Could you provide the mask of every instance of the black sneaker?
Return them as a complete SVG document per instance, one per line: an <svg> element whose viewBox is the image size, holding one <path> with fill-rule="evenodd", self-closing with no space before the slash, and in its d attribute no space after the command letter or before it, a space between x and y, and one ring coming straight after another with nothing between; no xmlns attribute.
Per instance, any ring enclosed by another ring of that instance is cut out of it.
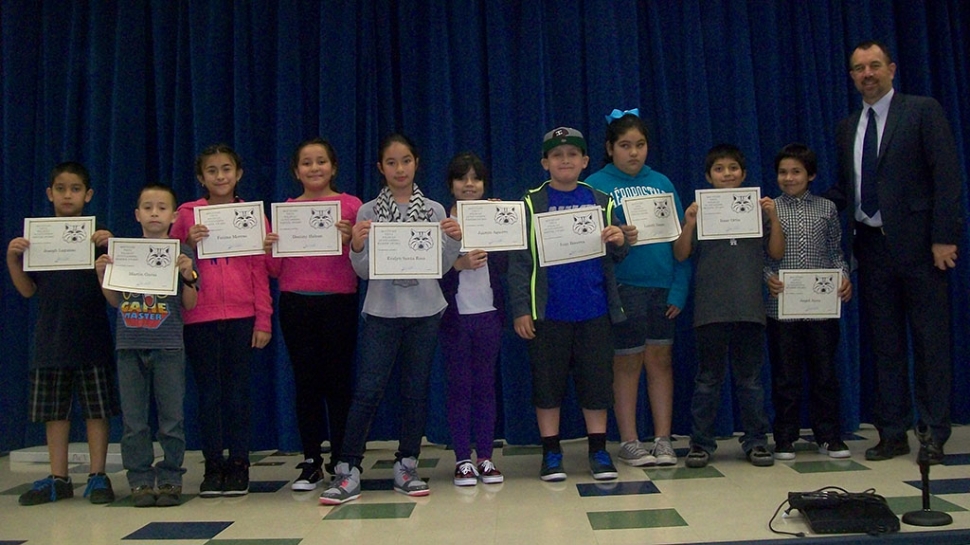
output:
<svg viewBox="0 0 970 545"><path fill-rule="evenodd" d="M248 494L249 482L249 465L247 460L235 459L230 461L224 482L223 493L224 496L240 496Z"/></svg>
<svg viewBox="0 0 970 545"><path fill-rule="evenodd" d="M105 504L113 502L116 498L112 488L111 482L107 475L102 472L97 474L89 474L86 488L84 492L83 496L89 498L90 503L95 504Z"/></svg>
<svg viewBox="0 0 970 545"><path fill-rule="evenodd" d="M842 441L837 439L833 441L824 442L819 445L818 452L820 454L826 455L834 459L842 459L851 457L851 453L847 445Z"/></svg>
<svg viewBox="0 0 970 545"><path fill-rule="evenodd" d="M200 486L199 493L200 497L207 498L217 497L223 495L223 491L225 478L225 464L223 460L207 460L205 463L205 471L203 480Z"/></svg>
<svg viewBox="0 0 970 545"><path fill-rule="evenodd" d="M19 498L19 504L23 506L28 506L37 505L54 502L63 499L72 498L74 494L73 485L69 477L66 480L49 475L48 477L34 482L31 489L23 493Z"/></svg>
<svg viewBox="0 0 970 545"><path fill-rule="evenodd" d="M612 480L618 478L618 473L607 450L600 450L588 456L591 474L595 480Z"/></svg>
<svg viewBox="0 0 970 545"><path fill-rule="evenodd" d="M776 442L774 452L774 459L779 460L786 461L795 459L795 451L792 442L782 441L780 442Z"/></svg>
<svg viewBox="0 0 970 545"><path fill-rule="evenodd" d="M297 465L297 468L302 470L297 480L291 485L291 489L297 491L312 491L321 483L323 478L320 467L314 459L309 458Z"/></svg>

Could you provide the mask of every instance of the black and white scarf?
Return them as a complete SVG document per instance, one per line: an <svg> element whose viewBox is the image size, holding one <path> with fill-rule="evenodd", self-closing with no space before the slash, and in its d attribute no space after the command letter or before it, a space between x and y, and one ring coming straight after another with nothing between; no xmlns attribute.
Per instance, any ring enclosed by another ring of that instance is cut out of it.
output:
<svg viewBox="0 0 970 545"><path fill-rule="evenodd" d="M428 213L425 208L425 203L423 194L416 183L412 185L412 194L409 200L406 219L402 217L399 207L388 187L384 186L377 197L374 207L374 211L376 216L375 220L379 222L420 222L427 221Z"/></svg>

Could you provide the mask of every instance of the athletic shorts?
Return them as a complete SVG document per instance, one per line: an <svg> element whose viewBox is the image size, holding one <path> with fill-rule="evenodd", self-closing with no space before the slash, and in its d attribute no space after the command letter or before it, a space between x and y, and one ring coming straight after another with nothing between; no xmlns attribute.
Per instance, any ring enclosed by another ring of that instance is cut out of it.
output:
<svg viewBox="0 0 970 545"><path fill-rule="evenodd" d="M535 321L536 337L528 343L533 383L533 405L541 409L559 408L566 392L568 376L572 374L580 408L592 410L605 410L612 406L612 386L613 380L612 363L613 357L611 328L608 316L604 316L580 322L569 322L546 320Z"/></svg>

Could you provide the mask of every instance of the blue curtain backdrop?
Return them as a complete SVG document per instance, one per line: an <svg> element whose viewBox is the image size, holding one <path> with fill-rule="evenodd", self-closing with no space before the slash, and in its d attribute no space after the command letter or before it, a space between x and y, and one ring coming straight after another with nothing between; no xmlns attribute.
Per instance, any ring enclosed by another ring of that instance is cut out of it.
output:
<svg viewBox="0 0 970 545"><path fill-rule="evenodd" d="M96 195L87 210L119 236L139 236L132 212L138 188L150 179L172 183L183 201L199 196L192 168L195 154L208 143L227 142L243 156L245 175L237 189L246 200L281 201L300 190L285 166L296 142L320 134L334 143L340 160L339 187L366 201L377 194L376 148L381 137L398 129L412 137L421 151L419 182L435 200L450 202L441 177L453 152L477 151L492 168L496 196L514 199L546 178L539 162L542 133L557 125L577 126L590 139L591 172L602 164L605 112L638 106L651 128L649 164L672 178L685 204L693 201L693 189L704 188L703 157L709 146L722 141L737 143L748 156L748 180L773 197L779 193L771 172L774 152L791 141L807 142L818 152L821 166L814 190L831 186L835 173L834 126L861 102L847 74L846 55L862 39L881 39L895 51L899 91L934 96L943 104L954 130L966 174L970 169L970 4L963 1L632 1L559 0L538 2L393 0L321 2L305 0L173 2L169 0L102 2L2 0L0 4L1 240L21 235L23 218L51 214L44 192L50 167L62 160L80 160L90 169ZM43 427L27 423L27 369L34 316L30 302L19 297L4 274L0 322L0 451L44 442ZM253 447L298 450L290 364L278 330L256 364L251 390L254 412ZM501 357L499 436L517 444L538 442L524 344L508 329ZM871 385L867 344L860 341L856 303L846 306L839 362L843 387L843 420L848 430L867 420ZM966 249L952 277L955 422L970 422L968 315L969 258ZM690 304L677 323L675 433L689 433L689 406L695 364ZM434 374L428 438L448 442L440 362ZM393 404L386 403L372 429L372 438L393 438L398 428ZM572 401L564 409L563 435L573 437L584 434L579 411ZM195 389L192 384L186 400L190 448L198 448ZM731 410L722 408L719 429L728 434L737 422ZM652 428L645 400L641 399L641 434L648 438ZM73 426L72 439L83 440L83 426Z"/></svg>

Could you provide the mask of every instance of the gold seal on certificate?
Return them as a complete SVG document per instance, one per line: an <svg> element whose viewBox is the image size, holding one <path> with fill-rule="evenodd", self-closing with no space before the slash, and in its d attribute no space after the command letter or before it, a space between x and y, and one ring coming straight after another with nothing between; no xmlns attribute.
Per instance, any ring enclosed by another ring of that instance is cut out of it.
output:
<svg viewBox="0 0 970 545"><path fill-rule="evenodd" d="M697 221L697 240L707 240L738 238L759 238L763 237L762 213L760 203L761 193L760 188L744 188L695 190L695 199L698 204Z"/></svg>
<svg viewBox="0 0 970 545"><path fill-rule="evenodd" d="M779 270L778 278L784 285L784 289L778 296L778 316L780 320L793 319L818 319L841 318L841 301L838 292L842 282L842 271L839 269Z"/></svg>
<svg viewBox="0 0 970 545"><path fill-rule="evenodd" d="M521 201L456 201L457 220L461 226L462 238L461 251L465 252L476 249L488 251L506 251L527 249L527 239L525 221L525 204Z"/></svg>
<svg viewBox="0 0 970 545"><path fill-rule="evenodd" d="M425 279L438 279L442 277L442 235L439 222L399 223L372 222L368 236L369 246L369 280Z"/></svg>
<svg viewBox="0 0 970 545"><path fill-rule="evenodd" d="M625 197L622 202L622 206L627 223L633 225L637 228L637 242L633 246L663 242L670 242L676 240L681 232L681 226L673 196L670 192L632 197Z"/></svg>
<svg viewBox="0 0 970 545"><path fill-rule="evenodd" d="M95 228L95 217L85 217L55 218L24 218L24 237L31 243L23 255L23 271L36 271L94 269L95 256L94 245L91 238Z"/></svg>
<svg viewBox="0 0 970 545"><path fill-rule="evenodd" d="M114 291L146 294L175 296L178 292L178 272L177 262L180 252L180 241L176 239L151 239L109 238L107 252L113 261L106 266L102 287Z"/></svg>
<svg viewBox="0 0 970 545"><path fill-rule="evenodd" d="M602 207L592 207L576 208L536 214L533 217L539 264L542 267L578 262L603 256L607 252L601 236L603 230Z"/></svg>
<svg viewBox="0 0 970 545"><path fill-rule="evenodd" d="M220 205L201 206L194 208L195 223L205 225L209 231L209 236L198 242L197 249L198 259L255 255L264 254L263 243L266 235L262 201L255 201Z"/></svg>
<svg viewBox="0 0 970 545"><path fill-rule="evenodd" d="M341 218L341 210L340 201L311 201L303 202L271 203L272 219L272 231L279 236L279 240L273 246L273 257L333 256L342 254L342 237L337 225Z"/></svg>

